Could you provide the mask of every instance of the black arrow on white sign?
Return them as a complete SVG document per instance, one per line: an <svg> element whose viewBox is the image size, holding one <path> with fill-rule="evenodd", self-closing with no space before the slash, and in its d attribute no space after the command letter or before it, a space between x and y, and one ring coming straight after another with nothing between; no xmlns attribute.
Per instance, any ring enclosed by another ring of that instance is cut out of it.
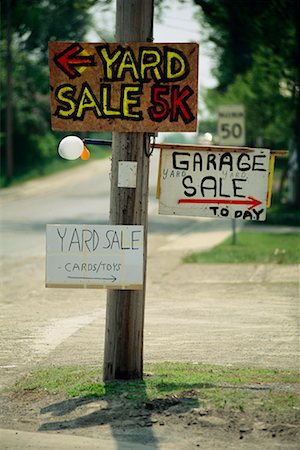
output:
<svg viewBox="0 0 300 450"><path fill-rule="evenodd" d="M68 276L68 278L73 279L78 279L95 280L99 280L112 281L113 283L118 279L113 275L109 276L111 277L93 277L75 276Z"/></svg>

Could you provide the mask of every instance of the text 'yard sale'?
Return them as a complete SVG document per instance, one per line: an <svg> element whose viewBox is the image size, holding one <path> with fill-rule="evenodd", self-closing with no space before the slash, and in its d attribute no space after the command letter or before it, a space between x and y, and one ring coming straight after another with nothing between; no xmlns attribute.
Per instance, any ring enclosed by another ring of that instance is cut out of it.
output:
<svg viewBox="0 0 300 450"><path fill-rule="evenodd" d="M49 42L49 58L51 93L51 107L52 127L56 130L99 131L103 130L112 131L196 131L197 125L198 95L198 44L156 44L150 43L108 44Z"/></svg>
<svg viewBox="0 0 300 450"><path fill-rule="evenodd" d="M143 280L144 228L139 225L112 225L52 224L47 226L46 287L98 288L125 289L137 290L142 288Z"/></svg>

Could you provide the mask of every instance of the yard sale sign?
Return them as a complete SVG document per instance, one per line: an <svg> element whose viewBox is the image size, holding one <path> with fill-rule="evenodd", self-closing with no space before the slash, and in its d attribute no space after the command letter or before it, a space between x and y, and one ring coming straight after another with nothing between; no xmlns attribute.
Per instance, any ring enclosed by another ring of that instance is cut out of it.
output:
<svg viewBox="0 0 300 450"><path fill-rule="evenodd" d="M197 131L198 81L198 44L193 43L167 44L137 43L126 44L49 42L49 58L51 93L51 110L52 126L53 130L72 131L115 131L132 132L181 131Z"/></svg>

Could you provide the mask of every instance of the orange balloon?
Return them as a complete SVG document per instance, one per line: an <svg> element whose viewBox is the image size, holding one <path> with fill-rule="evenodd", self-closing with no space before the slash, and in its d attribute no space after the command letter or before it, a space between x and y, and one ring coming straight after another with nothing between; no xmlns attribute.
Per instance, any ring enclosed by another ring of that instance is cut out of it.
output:
<svg viewBox="0 0 300 450"><path fill-rule="evenodd" d="M82 160L88 160L90 157L90 153L89 151L85 146L81 154L81 156L80 156Z"/></svg>

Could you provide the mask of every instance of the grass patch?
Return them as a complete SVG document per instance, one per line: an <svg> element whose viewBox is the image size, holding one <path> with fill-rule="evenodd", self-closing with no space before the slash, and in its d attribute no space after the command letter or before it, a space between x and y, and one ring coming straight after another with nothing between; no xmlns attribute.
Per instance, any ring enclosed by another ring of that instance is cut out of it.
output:
<svg viewBox="0 0 300 450"><path fill-rule="evenodd" d="M102 371L100 367L66 367L42 369L29 374L18 382L15 388L17 392L32 391L41 391L52 394L62 394L68 397L95 397L108 401L112 401L125 394L128 401L141 402L172 396L183 397L187 395L201 399L202 404L211 404L219 410L229 406L242 410L251 402L258 398L260 406L276 412L290 408L300 408L300 395L290 392L285 394L284 385L290 386L298 382L298 373L294 371L285 371L269 369L240 368L187 363L157 363L145 365L145 371L152 373L144 376L144 380L115 381L107 383L102 383ZM283 387L278 391L273 391L272 387L279 384ZM257 392L254 386L258 387Z"/></svg>
<svg viewBox="0 0 300 450"><path fill-rule="evenodd" d="M189 254L183 260L184 263L248 263L271 264L296 264L300 262L300 237L298 233L277 233L255 232L242 231L237 234L237 244L232 246L232 238L230 237L209 251Z"/></svg>

